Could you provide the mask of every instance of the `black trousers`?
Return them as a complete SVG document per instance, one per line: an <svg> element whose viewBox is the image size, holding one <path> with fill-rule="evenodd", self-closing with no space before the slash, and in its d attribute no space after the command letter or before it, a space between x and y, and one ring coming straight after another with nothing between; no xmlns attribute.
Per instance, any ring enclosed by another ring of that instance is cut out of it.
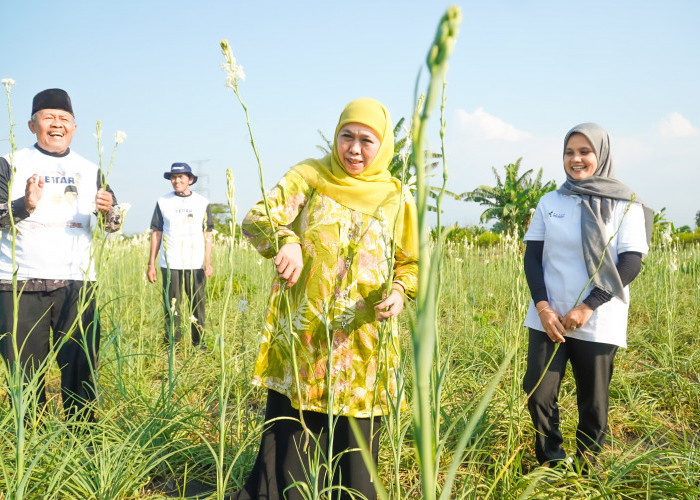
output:
<svg viewBox="0 0 700 500"><path fill-rule="evenodd" d="M263 433L259 452L253 469L243 489L229 497L235 500L257 499L264 500L276 500L280 499L295 500L305 498L293 483L297 481L309 484L308 473L312 470L309 465L314 456L320 456L320 462L326 465L329 447L329 436L328 415L311 411L303 411L305 423L318 442L309 439L308 448L303 448L305 437L299 418L299 411L293 408L289 398L269 389L265 416L266 422L277 417L289 417L268 424ZM370 500L376 500L376 490L359 451L348 452L347 450L359 447L349 423L348 417L336 417L332 447L333 455L338 460L333 472L333 485L340 485L360 493ZM381 417L356 419L366 443L371 445L373 460L377 465ZM339 496L343 499L363 498L344 492ZM325 484L325 474L321 473L317 488L323 488ZM334 491L328 498L338 498L338 492Z"/></svg>
<svg viewBox="0 0 700 500"><path fill-rule="evenodd" d="M188 317L194 316L195 321L191 321L191 332L192 344L196 346L200 344L203 335L205 316L205 295L206 277L203 269L182 270L161 268L163 284L165 338L166 345L170 340L170 331L172 326L172 340L178 343L181 339L181 317L183 309L189 312ZM182 308L183 297L187 297L189 302L189 308Z"/></svg>
<svg viewBox="0 0 700 500"><path fill-rule="evenodd" d="M570 360L575 381L579 419L576 435L577 455L596 455L603 446L607 429L609 402L609 387L613 372L613 363L618 347L614 345L568 338L562 343L539 385L535 387L552 355L555 345L543 331L530 329L527 364L527 368L522 387L528 394L535 389L528 401L528 408L536 431L535 444L536 457L541 464L553 465L564 459L566 455L562 447L563 440L559 427L558 395L567 364Z"/></svg>
<svg viewBox="0 0 700 500"><path fill-rule="evenodd" d="M82 411L84 406L95 399L95 390L91 376L97 368L97 362L100 338L100 326L95 314L94 287L91 282L73 281L69 285L50 292L22 292L19 299L18 321L15 339L19 355L19 362L26 382L35 375L47 358L52 348L56 349L56 359L61 371L61 387L64 412L68 418ZM0 348L4 359L12 370L16 357L12 338L13 324L13 292L0 290ZM46 401L44 375L39 375L37 395L38 403L43 405ZM92 412L81 413L82 418L93 420ZM50 337L53 331L53 344Z"/></svg>

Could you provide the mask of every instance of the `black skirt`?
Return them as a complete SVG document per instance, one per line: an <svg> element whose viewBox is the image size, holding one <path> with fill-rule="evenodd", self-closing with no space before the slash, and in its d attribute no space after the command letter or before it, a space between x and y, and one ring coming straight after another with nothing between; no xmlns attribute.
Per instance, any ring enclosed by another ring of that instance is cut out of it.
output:
<svg viewBox="0 0 700 500"><path fill-rule="evenodd" d="M311 434L306 434L299 420L299 411L293 408L288 397L269 389L265 415L266 427L263 433L258 455L253 469L243 488L229 497L233 500L258 499L262 500L297 499L308 498L310 492L314 498L322 492L327 498L342 499L359 498L376 499L376 490L359 451L357 442L350 426L348 417L334 416L329 420L329 415L311 411L303 411L304 422ZM375 466L378 458L379 432L381 424L381 415L373 418L355 418L366 444L371 442L371 450ZM326 480L330 474L332 481Z"/></svg>

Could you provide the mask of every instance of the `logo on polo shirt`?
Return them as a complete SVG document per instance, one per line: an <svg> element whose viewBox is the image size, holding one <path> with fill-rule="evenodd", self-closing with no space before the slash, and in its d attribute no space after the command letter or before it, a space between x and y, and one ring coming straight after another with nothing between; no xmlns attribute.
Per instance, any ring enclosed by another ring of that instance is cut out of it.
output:
<svg viewBox="0 0 700 500"><path fill-rule="evenodd" d="M555 211L551 211L547 213L550 218L557 218L561 219L565 218L565 214L556 213Z"/></svg>
<svg viewBox="0 0 700 500"><path fill-rule="evenodd" d="M72 176L60 175L56 176L44 175L44 183L69 184L76 184L76 179Z"/></svg>

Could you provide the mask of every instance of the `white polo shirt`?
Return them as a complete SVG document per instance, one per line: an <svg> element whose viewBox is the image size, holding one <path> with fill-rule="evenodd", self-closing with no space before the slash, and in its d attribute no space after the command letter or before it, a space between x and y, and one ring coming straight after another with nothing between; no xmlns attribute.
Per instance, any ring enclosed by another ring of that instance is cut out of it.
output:
<svg viewBox="0 0 700 500"><path fill-rule="evenodd" d="M589 296L593 286L588 283L589 277L584 260L581 233L581 197L576 195L570 196L555 191L546 194L540 199L524 241L544 241L543 260L544 277L550 306L562 316ZM626 336L629 302L629 288L625 287L624 292L625 302L616 296L595 310L588 322L574 331L566 333L568 337L589 341L605 343L626 347ZM644 215L641 205L634 203L627 209L629 202L615 200L612 217L606 226L606 240L613 236L607 248L616 264L620 253L632 251L644 254L648 252ZM524 325L544 332L533 300L531 301Z"/></svg>
<svg viewBox="0 0 700 500"><path fill-rule="evenodd" d="M174 191L165 195L158 200L151 227L154 230L162 231L163 239L161 243L159 263L160 267L174 269L201 269L204 263L205 253L204 231L211 231L213 227L209 202L204 196L194 192L187 196L177 196ZM156 223L158 210L162 219L162 226Z"/></svg>

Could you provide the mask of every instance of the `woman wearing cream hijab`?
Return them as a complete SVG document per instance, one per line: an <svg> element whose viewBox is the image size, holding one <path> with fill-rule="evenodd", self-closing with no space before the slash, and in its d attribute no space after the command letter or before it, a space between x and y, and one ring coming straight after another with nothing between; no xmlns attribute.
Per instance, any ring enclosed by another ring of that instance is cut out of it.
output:
<svg viewBox="0 0 700 500"><path fill-rule="evenodd" d="M268 210L262 200L251 209L242 224L244 234L264 257L273 258L278 274L274 279L252 383L268 389L265 429L255 466L244 488L232 498L302 498L295 482L308 483L310 478L321 476L317 488L331 485L343 491L340 498L350 498L351 491L372 499L377 497L373 483L358 451L347 451L359 447L347 419L354 416L371 450L376 464L381 416L399 403L396 378L399 360L399 346L396 317L403 309L405 296L414 296L417 284L417 222L414 202L387 169L394 155L394 139L390 116L385 107L376 100L365 98L353 101L343 110L336 128L332 153L321 159L308 159L292 168L268 195ZM309 442L303 426L310 432Z"/></svg>

